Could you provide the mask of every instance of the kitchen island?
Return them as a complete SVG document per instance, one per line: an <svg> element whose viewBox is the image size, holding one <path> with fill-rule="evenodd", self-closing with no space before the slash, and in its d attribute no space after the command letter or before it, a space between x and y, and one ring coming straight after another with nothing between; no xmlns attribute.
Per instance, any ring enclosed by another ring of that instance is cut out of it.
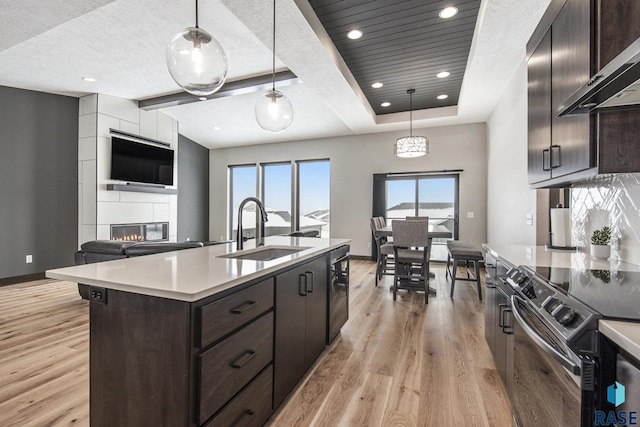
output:
<svg viewBox="0 0 640 427"><path fill-rule="evenodd" d="M92 426L133 425L137 426L262 425L295 386L325 347L327 336L327 295L330 251L348 245L349 240L277 236L265 238L265 247L254 248L247 242L248 249L238 252L233 244L204 247L47 271L48 277L88 284L90 288L90 413Z"/></svg>

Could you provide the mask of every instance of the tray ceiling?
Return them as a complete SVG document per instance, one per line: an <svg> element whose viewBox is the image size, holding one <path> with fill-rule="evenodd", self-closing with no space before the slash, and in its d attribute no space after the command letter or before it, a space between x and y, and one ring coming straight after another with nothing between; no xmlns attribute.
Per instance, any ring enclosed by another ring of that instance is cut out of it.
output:
<svg viewBox="0 0 640 427"><path fill-rule="evenodd" d="M413 106L417 110L457 105L480 6L480 0L462 1L454 3L459 13L450 19L439 18L439 11L453 4L449 1L433 0L310 0L310 4L377 115L409 110L409 99L406 90L414 87ZM347 33L356 28L364 34L360 39L352 40L347 37ZM435 76L442 71L450 72L450 76L441 79ZM374 89L371 85L376 82L384 83L382 88ZM441 94L449 95L444 101L436 98ZM382 102L389 102L391 106L381 107Z"/></svg>

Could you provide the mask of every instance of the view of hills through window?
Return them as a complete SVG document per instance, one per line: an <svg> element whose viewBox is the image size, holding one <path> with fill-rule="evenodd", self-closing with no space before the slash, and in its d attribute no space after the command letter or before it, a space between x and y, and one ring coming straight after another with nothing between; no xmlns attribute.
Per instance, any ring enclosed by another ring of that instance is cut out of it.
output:
<svg viewBox="0 0 640 427"><path fill-rule="evenodd" d="M293 207L297 200L299 212L297 222L299 231L329 238L330 234L330 162L326 160L296 162L297 171L298 191L292 186L292 163L275 163L262 165L262 189L260 199L264 204L269 218L265 225L265 236L287 234L293 231ZM231 186L230 191L232 212L230 213L232 238L236 237L238 208L243 199L250 196L256 197L258 186L257 166L253 165L230 167ZM242 211L243 235L247 238L255 238L256 215L256 207L254 203L248 203Z"/></svg>
<svg viewBox="0 0 640 427"><path fill-rule="evenodd" d="M389 225L393 219L404 219L408 216L424 216L429 217L429 223L432 231L448 231L455 239L456 227L456 215L457 209L456 205L457 177L428 177L401 179L387 179L386 210L386 217ZM444 245L447 239L433 239L432 259L441 260L446 260L446 249Z"/></svg>

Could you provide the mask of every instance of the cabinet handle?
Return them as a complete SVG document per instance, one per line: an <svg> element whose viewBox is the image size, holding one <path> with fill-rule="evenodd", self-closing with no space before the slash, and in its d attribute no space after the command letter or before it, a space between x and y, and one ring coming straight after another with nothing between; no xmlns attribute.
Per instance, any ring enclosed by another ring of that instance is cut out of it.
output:
<svg viewBox="0 0 640 427"><path fill-rule="evenodd" d="M240 368L256 355L256 352L251 350L247 350L244 354L234 361L231 364L232 367L237 369Z"/></svg>
<svg viewBox="0 0 640 427"><path fill-rule="evenodd" d="M503 303L498 306L500 311L499 322L499 326L502 328L504 328L504 318L503 313L504 315L504 310L508 305Z"/></svg>
<svg viewBox="0 0 640 427"><path fill-rule="evenodd" d="M314 289L314 273L311 271L309 271L305 273L305 276L309 277L310 275L311 279L310 282L311 284L310 289L307 285L307 292L309 293L313 293ZM308 285L309 281L307 278L307 283Z"/></svg>
<svg viewBox="0 0 640 427"><path fill-rule="evenodd" d="M552 170L561 166L561 147L558 145L553 145L551 146L550 157L551 161L550 166ZM554 150L557 150L557 156L554 156Z"/></svg>
<svg viewBox="0 0 640 427"><path fill-rule="evenodd" d="M299 295L302 296L307 296L307 284L308 280L306 274L300 274L299 277ZM304 285L301 279L304 278Z"/></svg>
<svg viewBox="0 0 640 427"><path fill-rule="evenodd" d="M505 321L504 316L506 313L512 313L512 311L510 307L506 304L500 304L505 306L505 308L501 309L500 324L503 333L510 335L514 333L513 330L513 325L507 325ZM505 329L510 327L510 330Z"/></svg>
<svg viewBox="0 0 640 427"><path fill-rule="evenodd" d="M550 149L544 149L546 150L542 150L542 165L543 171L550 171L551 169ZM545 166L549 163L549 167Z"/></svg>
<svg viewBox="0 0 640 427"><path fill-rule="evenodd" d="M245 427L249 424L256 414L256 412L252 410L246 410L240 417L237 421L237 422L232 425L240 427Z"/></svg>
<svg viewBox="0 0 640 427"><path fill-rule="evenodd" d="M234 314L240 314L249 309L259 304L255 301L248 301L243 304L237 307L232 309L231 312Z"/></svg>

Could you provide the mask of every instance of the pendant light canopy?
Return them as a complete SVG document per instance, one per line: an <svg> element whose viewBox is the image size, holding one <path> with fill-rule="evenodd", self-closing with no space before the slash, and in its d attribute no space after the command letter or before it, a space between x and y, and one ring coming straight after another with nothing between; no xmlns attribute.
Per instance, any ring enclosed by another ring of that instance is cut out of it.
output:
<svg viewBox="0 0 640 427"><path fill-rule="evenodd" d="M196 22L195 27L188 27L176 35L167 47L166 52L166 60L168 69L174 81L186 91L194 95L203 96L212 94L222 87L226 79L228 65L225 53L221 45L209 33L198 26L198 0L196 0Z"/></svg>
<svg viewBox="0 0 640 427"><path fill-rule="evenodd" d="M264 129L270 132L277 133L283 131L291 125L293 118L293 108L291 103L287 97L281 92L275 89L275 67L276 13L276 0L273 1L273 34L272 57L272 89L262 94L255 106L255 114L258 124Z"/></svg>
<svg viewBox="0 0 640 427"><path fill-rule="evenodd" d="M410 96L410 135L398 138L397 138L394 144L394 156L400 158L410 158L423 156L428 153L428 139L423 136L412 136L412 96L416 89L410 89L406 91Z"/></svg>

